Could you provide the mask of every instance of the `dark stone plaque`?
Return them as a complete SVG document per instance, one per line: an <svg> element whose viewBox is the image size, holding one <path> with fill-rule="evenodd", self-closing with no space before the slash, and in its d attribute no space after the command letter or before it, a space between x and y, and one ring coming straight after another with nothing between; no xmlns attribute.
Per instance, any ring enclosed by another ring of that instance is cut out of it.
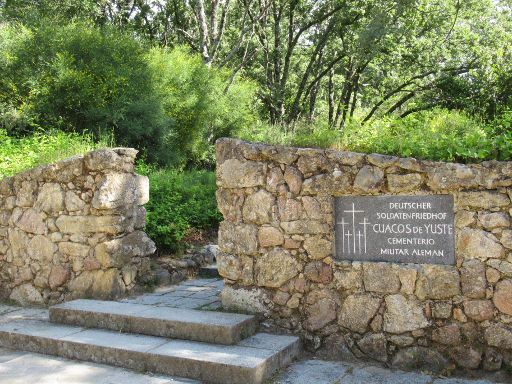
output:
<svg viewBox="0 0 512 384"><path fill-rule="evenodd" d="M453 195L424 195L422 196L348 196L335 198L335 252L337 260L378 261L430 264L455 264L454 243L454 228Z"/></svg>

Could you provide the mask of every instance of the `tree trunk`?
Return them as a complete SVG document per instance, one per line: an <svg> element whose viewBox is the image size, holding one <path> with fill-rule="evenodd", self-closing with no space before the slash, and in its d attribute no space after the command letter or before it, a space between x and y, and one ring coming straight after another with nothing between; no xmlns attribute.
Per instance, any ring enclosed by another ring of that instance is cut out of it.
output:
<svg viewBox="0 0 512 384"><path fill-rule="evenodd" d="M335 98L334 91L334 85L333 80L334 72L332 69L329 73L328 86L328 106L329 104L328 121L329 127L331 128L333 127L334 119L334 113L335 103L334 96Z"/></svg>

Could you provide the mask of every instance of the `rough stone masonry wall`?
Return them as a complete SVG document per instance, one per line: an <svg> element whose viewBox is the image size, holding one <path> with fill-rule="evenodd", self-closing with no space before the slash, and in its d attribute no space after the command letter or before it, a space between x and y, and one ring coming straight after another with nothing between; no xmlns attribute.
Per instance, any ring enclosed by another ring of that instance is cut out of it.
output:
<svg viewBox="0 0 512 384"><path fill-rule="evenodd" d="M335 358L352 356L369 358L404 368L422 367L431 370L451 369L456 365L465 369L483 368L489 371L512 367L512 162L486 162L476 165L433 162L379 155L254 144L231 139L222 139L217 142L217 201L225 220L220 224L218 267L227 284L222 296L224 306L264 313L272 324L301 335L310 349ZM454 196L456 229L456 266L337 261L333 259L333 197L345 195L378 195L450 194Z"/></svg>
<svg viewBox="0 0 512 384"><path fill-rule="evenodd" d="M145 210L143 206L149 199L149 186L147 177L136 175L133 171L137 150L126 148L96 150L83 156L76 156L52 165L46 165L0 180L0 298L8 298L22 304L49 304L80 297L112 298L134 288L138 276L146 273L149 267L148 255L154 252L155 246L142 230L145 224Z"/></svg>

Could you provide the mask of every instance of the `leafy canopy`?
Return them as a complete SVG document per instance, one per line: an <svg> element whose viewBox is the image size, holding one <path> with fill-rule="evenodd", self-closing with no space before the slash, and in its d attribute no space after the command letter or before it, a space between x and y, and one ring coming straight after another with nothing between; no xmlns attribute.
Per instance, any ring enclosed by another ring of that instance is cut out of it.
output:
<svg viewBox="0 0 512 384"><path fill-rule="evenodd" d="M253 101L254 85L240 79L227 88L230 78L226 71L206 67L199 56L191 54L186 48L171 49L152 47L110 26L99 28L89 22L77 21L65 25L41 24L36 28L24 27L18 24L0 24L0 70L4 75L0 80L0 125L13 134L25 134L49 127L69 132L91 132L97 137L112 131L117 143L143 149L148 160L165 164L184 165L188 163L204 164L213 160L212 145L214 140L254 121Z"/></svg>

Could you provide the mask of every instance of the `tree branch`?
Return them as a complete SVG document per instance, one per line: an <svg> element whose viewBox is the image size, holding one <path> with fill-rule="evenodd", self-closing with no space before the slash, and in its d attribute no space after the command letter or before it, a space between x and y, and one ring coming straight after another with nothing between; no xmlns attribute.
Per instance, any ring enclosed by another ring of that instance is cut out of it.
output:
<svg viewBox="0 0 512 384"><path fill-rule="evenodd" d="M390 98L396 94L400 92L406 87L412 84L416 81L424 78L430 75L434 74L439 71L434 69L422 73L412 77L407 81L385 94L381 100L375 104L367 115L362 121L363 124L368 121L375 113L380 107L383 104ZM469 71L470 67L466 66L461 66L463 67L441 69L442 72L455 72L459 74Z"/></svg>

